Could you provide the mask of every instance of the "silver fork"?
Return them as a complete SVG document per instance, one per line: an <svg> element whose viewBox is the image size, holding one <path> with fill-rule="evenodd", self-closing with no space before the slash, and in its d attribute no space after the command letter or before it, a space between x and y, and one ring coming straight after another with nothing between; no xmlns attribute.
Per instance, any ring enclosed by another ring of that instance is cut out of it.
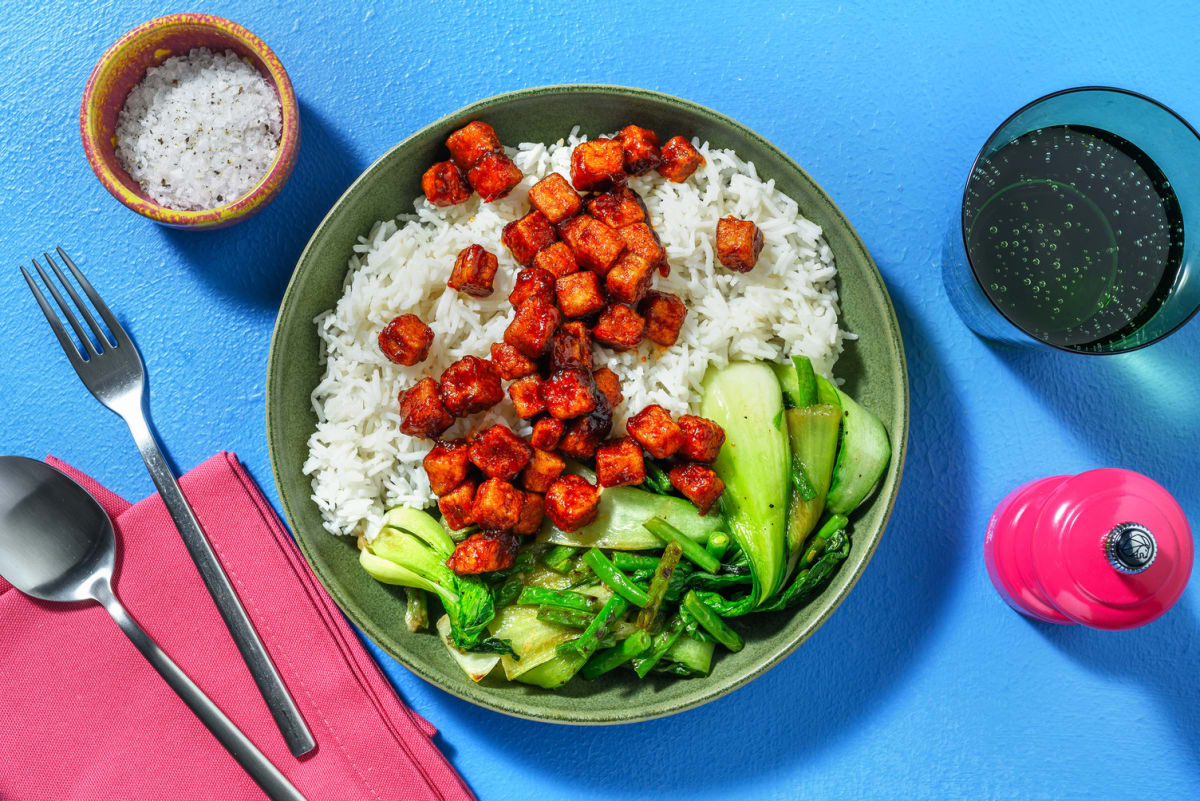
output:
<svg viewBox="0 0 1200 801"><path fill-rule="evenodd" d="M293 755L299 756L315 748L315 741L279 675L158 446L150 424L146 394L144 363L136 346L79 269L60 247L56 251L102 318L112 336L106 334L53 259L43 252L46 262L96 338L94 344L54 283L36 260L32 264L86 352L81 353L28 271L21 265L21 272L70 362L84 384L97 400L122 418L128 426L148 470L200 574Z"/></svg>

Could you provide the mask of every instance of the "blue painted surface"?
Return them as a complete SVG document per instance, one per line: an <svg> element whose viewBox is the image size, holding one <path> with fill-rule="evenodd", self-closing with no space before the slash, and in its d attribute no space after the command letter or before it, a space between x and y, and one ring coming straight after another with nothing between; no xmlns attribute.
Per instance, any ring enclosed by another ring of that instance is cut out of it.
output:
<svg viewBox="0 0 1200 801"><path fill-rule="evenodd" d="M0 1L0 145L4 175L0 240L10 267L0 272L0 452L63 456L132 499L153 490L119 421L84 394L27 296L14 265L59 242L72 252L139 341L152 376L154 417L177 465L188 469L221 448L235 449L273 500L263 427L264 367L274 312L293 263L315 224L352 178L405 134L471 101L510 89L557 82L610 82L659 89L709 105L762 132L809 170L853 220L891 287L906 340L913 394L912 438L904 485L889 531L857 589L820 632L778 668L728 698L670 719L613 729L578 729L511 720L456 700L383 660L404 699L438 726L447 753L482 799L574 798L1179 798L1200 796L1200 651L1196 586L1167 617L1139 631L1114 635L1034 624L1009 611L989 588L979 545L989 511L1008 489L1027 478L1109 465L1140 470L1164 483L1200 522L1197 470L1200 322L1146 352L1100 359L992 348L970 335L953 315L938 278L939 250L970 160L985 137L1012 109L1048 91L1079 84L1111 84L1144 91L1200 123L1198 15L1193 2L1160 2L1132 13L1120 3L994 3L964 11L956 3L911 2L777 11L768 4L634 6L599 12L556 3L525 12L508 3L194 3L194 7L234 18L265 38L288 68L303 108L303 145L295 175L275 203L255 219L225 231L201 234L166 231L124 210L92 178L79 144L75 114L86 76L105 46L139 22L173 9L134 0L77 5Z"/></svg>

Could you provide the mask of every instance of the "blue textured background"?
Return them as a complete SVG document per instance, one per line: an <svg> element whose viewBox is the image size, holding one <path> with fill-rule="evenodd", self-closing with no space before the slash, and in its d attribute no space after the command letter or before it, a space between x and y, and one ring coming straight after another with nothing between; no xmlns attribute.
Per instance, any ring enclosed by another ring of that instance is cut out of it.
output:
<svg viewBox="0 0 1200 801"><path fill-rule="evenodd" d="M991 348L968 333L950 310L939 280L938 252L971 158L988 133L1013 109L1048 91L1091 82L1148 92L1200 123L1198 14L1194 2L1161 2L1133 11L1111 2L974 4L907 2L781 12L766 4L648 4L588 12L559 2L523 12L512 3L195 3L198 8L234 18L264 37L288 68L303 110L300 164L281 196L261 216L229 230L201 234L167 231L123 209L92 177L79 144L76 107L87 75L107 44L144 19L180 9L138 1L64 5L0 0L1 243L10 267L0 271L0 451L40 456L53 451L132 499L153 491L120 421L85 395L29 299L14 265L57 243L64 244L127 323L149 363L156 423L179 467L190 468L220 448L235 449L273 499L263 423L264 370L273 315L292 266L314 225L355 175L404 135L473 100L510 89L557 82L607 82L650 87L707 104L762 132L802 164L845 210L876 258L893 294L907 346L913 394L911 449L900 499L887 535L857 589L821 631L781 666L720 702L669 719L619 728L577 729L512 720L458 701L383 660L402 697L441 729L441 746L483 799L722 798L1179 798L1200 796L1200 646L1196 639L1197 587L1167 617L1141 630L1116 635L1034 624L1007 610L988 584L979 549L988 512L1010 487L1031 477L1112 465L1140 470L1164 483L1199 522L1197 393L1200 388L1200 321L1147 352L1101 359Z"/></svg>

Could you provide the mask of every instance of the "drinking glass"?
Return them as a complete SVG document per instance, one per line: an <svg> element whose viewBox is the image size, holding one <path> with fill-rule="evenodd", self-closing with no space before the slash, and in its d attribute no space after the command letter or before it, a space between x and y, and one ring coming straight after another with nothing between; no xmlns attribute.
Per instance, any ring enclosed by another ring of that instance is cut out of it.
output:
<svg viewBox="0 0 1200 801"><path fill-rule="evenodd" d="M1184 119L1162 104L1138 93L1107 87L1081 87L1056 92L1033 101L1013 114L991 135L976 158L965 182L961 214L951 227L944 250L943 277L950 300L963 321L980 336L1004 343L1052 348L1084 354L1113 354L1144 347L1174 332L1200 309L1200 136Z"/></svg>

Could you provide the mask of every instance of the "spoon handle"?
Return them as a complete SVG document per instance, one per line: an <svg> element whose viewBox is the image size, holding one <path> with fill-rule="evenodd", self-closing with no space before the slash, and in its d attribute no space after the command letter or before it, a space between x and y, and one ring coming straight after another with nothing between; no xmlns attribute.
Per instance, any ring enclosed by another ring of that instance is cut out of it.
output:
<svg viewBox="0 0 1200 801"><path fill-rule="evenodd" d="M315 741L294 701L290 695L215 553L200 526L158 446L143 410L139 408L137 414L124 416L153 481L206 587L293 755L300 756L315 748Z"/></svg>
<svg viewBox="0 0 1200 801"><path fill-rule="evenodd" d="M166 654L136 622L116 597L106 580L93 587L93 597L100 602L141 653L272 801L307 801L304 797L287 779L229 719L220 709Z"/></svg>

